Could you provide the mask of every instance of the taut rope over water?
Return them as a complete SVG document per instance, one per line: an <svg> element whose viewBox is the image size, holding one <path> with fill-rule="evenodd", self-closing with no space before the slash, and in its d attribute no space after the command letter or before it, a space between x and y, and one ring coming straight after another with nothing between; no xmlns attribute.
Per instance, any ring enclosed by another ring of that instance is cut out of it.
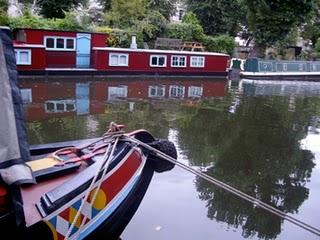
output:
<svg viewBox="0 0 320 240"><path fill-rule="evenodd" d="M251 196L233 187L214 178L198 170L192 168L180 162L173 158L154 148L149 145L134 138L126 136L128 140L136 143L151 151L159 157L170 162L171 162L187 171L191 172L197 176L202 178L215 185L247 201L252 203L256 206L258 206L273 214L278 216L320 237L320 229L314 227L289 215L282 211Z"/></svg>

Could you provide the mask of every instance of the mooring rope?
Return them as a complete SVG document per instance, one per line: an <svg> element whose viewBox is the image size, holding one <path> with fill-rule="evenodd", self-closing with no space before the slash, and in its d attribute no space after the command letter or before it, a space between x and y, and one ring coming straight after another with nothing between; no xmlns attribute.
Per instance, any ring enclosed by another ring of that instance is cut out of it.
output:
<svg viewBox="0 0 320 240"><path fill-rule="evenodd" d="M101 164L96 174L92 180L90 185L86 192L85 196L82 200L81 204L72 222L64 239L64 240L68 240L71 233L74 228L75 225L79 218L85 203L88 199L96 183L98 183L98 185L89 204L91 204L92 205L95 201L98 192L101 186L101 182L102 182L104 177L107 172L110 162L120 137L120 135L116 136L110 154L109 152L112 144L111 143L109 144L105 153L101 161ZM79 228L75 234L77 239L82 230L82 229L87 218L87 216L85 213L83 220L82 218L81 224ZM103 168L103 172L101 178L97 181L99 174Z"/></svg>
<svg viewBox="0 0 320 240"><path fill-rule="evenodd" d="M256 206L258 206L273 214L278 216L306 230L320 237L320 229L312 226L311 225L299 220L272 206L263 202L262 201L247 194L239 190L208 175L200 171L193 168L182 163L162 152L139 140L125 135L128 140L136 143L153 152L159 157L173 163L178 166L185 170L190 172L227 191L247 201L252 203Z"/></svg>

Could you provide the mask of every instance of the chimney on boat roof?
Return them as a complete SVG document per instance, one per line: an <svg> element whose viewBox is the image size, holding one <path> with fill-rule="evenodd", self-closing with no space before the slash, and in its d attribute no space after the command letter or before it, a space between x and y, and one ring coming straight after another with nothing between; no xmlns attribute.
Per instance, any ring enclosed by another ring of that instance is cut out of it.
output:
<svg viewBox="0 0 320 240"><path fill-rule="evenodd" d="M133 34L131 37L131 43L130 48L133 49L137 49L136 36L136 34Z"/></svg>

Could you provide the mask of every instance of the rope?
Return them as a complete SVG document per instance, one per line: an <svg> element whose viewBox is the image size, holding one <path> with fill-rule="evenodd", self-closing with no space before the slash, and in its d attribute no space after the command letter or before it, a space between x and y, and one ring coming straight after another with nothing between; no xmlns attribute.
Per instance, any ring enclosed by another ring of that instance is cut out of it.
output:
<svg viewBox="0 0 320 240"><path fill-rule="evenodd" d="M99 181L98 182L98 186L90 202L91 206L94 202L97 195L98 191L101 186L101 184L109 166L110 161L112 156L113 156L114 151L119 140L119 136L117 136L114 143L110 155L109 153L109 149L110 151L111 144L109 144L101 162L101 164L97 173L92 180L90 185L86 192L85 196L82 200L81 204L74 218L72 223L69 228L64 240L68 240L71 233L81 213L85 203L89 197L93 188L97 181L97 179L101 170L103 169L103 172L101 177ZM77 237L75 238L76 240L78 236L81 232L81 230L87 218L87 216L85 215L77 232Z"/></svg>
<svg viewBox="0 0 320 240"><path fill-rule="evenodd" d="M160 151L141 141L132 137L126 136L127 139L140 145L149 150L153 152L159 157L173 163L178 166L185 170L190 172L227 191L247 201L252 203L256 206L258 206L273 214L274 214L302 228L320 237L320 230L304 222L299 220L272 206L263 202L258 199L251 196L233 187L214 178L202 172L184 164L171 157Z"/></svg>

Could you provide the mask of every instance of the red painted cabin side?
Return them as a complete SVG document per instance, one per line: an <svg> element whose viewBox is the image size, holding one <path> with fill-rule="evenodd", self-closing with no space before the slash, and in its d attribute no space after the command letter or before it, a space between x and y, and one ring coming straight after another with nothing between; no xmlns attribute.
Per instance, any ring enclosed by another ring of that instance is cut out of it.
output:
<svg viewBox="0 0 320 240"><path fill-rule="evenodd" d="M202 75L209 74L219 74L224 75L227 71L227 66L229 58L229 55L216 53L200 52L176 51L137 49L106 48L105 48L94 48L93 52L96 63L95 67L101 71L107 71L113 73L143 73L176 74L187 75L190 73L197 73ZM113 55L127 56L127 64L120 66L116 66L109 62ZM163 66L151 66L151 58L156 56L165 57L166 64ZM185 66L173 66L173 57L181 57L185 59ZM192 66L192 58L203 58L204 63L203 66Z"/></svg>
<svg viewBox="0 0 320 240"><path fill-rule="evenodd" d="M106 46L107 35L103 33L94 33L63 31L27 29L18 29L15 33L14 47L16 52L18 71L22 72L35 71L42 71L42 74L48 71L56 73L62 70L80 74L82 70L92 71L92 73L100 72L102 74L153 74L176 75L209 75L226 76L229 55L219 53L163 50L147 49L121 48L111 48Z"/></svg>
<svg viewBox="0 0 320 240"><path fill-rule="evenodd" d="M77 43L81 37L86 36L90 38L88 54L89 64L85 67L89 68L92 64L90 54L93 47L105 47L107 35L103 33L87 33L67 31L44 30L40 29L17 29L14 33L14 47L16 51L23 50L30 51L31 61L25 61L22 63L17 60L17 66L18 70L44 70L47 68L59 68L63 69L72 68L77 68L77 53L79 51ZM26 52L22 53L26 55Z"/></svg>

